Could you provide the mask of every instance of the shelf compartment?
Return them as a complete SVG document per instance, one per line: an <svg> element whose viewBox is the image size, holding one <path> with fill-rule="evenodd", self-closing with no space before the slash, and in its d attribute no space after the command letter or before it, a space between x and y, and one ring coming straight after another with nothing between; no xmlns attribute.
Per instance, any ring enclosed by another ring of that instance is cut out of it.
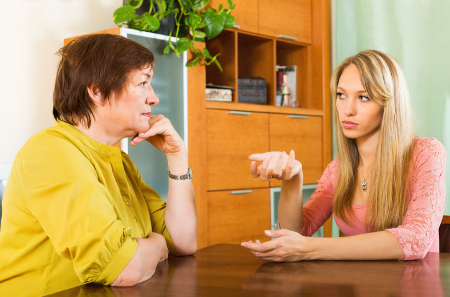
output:
<svg viewBox="0 0 450 297"><path fill-rule="evenodd" d="M251 34L242 33L238 32L237 40L238 48L238 76L263 77L266 81L267 105L275 105L276 84L275 83L275 41L274 39L262 37ZM238 89L236 93L238 95Z"/></svg>
<svg viewBox="0 0 450 297"><path fill-rule="evenodd" d="M219 53L221 54L217 58L223 69L223 73L216 65L211 65L206 67L206 83L216 85L233 87L235 89L232 91L233 97L233 101L236 101L237 95L237 61L236 57L237 47L237 33L234 31L223 31L220 35L210 40L206 40L206 46L212 57Z"/></svg>
<svg viewBox="0 0 450 297"><path fill-rule="evenodd" d="M300 44L286 41L276 40L276 64L282 66L297 66L296 75L296 99L298 102L300 108L310 108L309 91L308 93L309 78L308 71L309 67L308 62L308 47Z"/></svg>

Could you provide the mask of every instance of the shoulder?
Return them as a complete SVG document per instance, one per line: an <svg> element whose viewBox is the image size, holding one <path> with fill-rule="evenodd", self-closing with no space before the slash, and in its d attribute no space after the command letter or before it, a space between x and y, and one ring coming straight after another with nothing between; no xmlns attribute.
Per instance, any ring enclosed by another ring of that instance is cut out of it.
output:
<svg viewBox="0 0 450 297"><path fill-rule="evenodd" d="M319 182L322 186L329 187L331 186L330 191L334 192L334 188L336 187L337 177L339 169L339 163L338 158L336 158L331 162L329 163L327 167L323 173L321 178Z"/></svg>
<svg viewBox="0 0 450 297"><path fill-rule="evenodd" d="M20 150L16 157L25 162L26 172L31 175L39 174L43 178L51 176L56 180L61 179L71 179L83 177L86 178L92 173L96 176L95 171L87 156L83 143L68 131L58 126L54 126L43 130L32 136Z"/></svg>
<svg viewBox="0 0 450 297"><path fill-rule="evenodd" d="M446 161L446 152L444 146L437 139L433 138L418 138L415 145L413 152L414 164L421 163L427 160L432 159L439 161Z"/></svg>
<svg viewBox="0 0 450 297"><path fill-rule="evenodd" d="M333 174L333 176L337 174L339 170L339 162L337 156L333 161L328 164L327 167L324 172L324 176L326 174L332 176Z"/></svg>

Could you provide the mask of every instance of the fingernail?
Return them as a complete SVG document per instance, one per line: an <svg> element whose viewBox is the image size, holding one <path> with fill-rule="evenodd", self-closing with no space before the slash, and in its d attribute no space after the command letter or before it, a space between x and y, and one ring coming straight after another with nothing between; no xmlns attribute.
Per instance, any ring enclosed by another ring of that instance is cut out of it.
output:
<svg viewBox="0 0 450 297"><path fill-rule="evenodd" d="M243 247L246 247L246 244L245 243L241 243L242 248Z"/></svg>
<svg viewBox="0 0 450 297"><path fill-rule="evenodd" d="M295 152L292 150L291 149L290 154L293 154Z"/></svg>
<svg viewBox="0 0 450 297"><path fill-rule="evenodd" d="M272 232L269 230L265 230L265 233L268 235L272 235Z"/></svg>

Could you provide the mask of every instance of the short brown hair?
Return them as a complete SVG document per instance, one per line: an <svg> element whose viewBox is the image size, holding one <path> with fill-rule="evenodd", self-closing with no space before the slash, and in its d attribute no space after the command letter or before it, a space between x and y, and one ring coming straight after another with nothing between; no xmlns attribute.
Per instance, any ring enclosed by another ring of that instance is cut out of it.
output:
<svg viewBox="0 0 450 297"><path fill-rule="evenodd" d="M118 35L106 34L95 34L78 37L62 48L56 53L62 57L58 65L53 98L53 115L56 120L61 120L74 125L82 124L89 128L91 124L91 117L95 116L93 110L95 105L88 93L87 88L93 86L97 87L105 100L109 100L112 94L119 95L125 89L128 76L131 71L148 67L154 68L155 61L152 53L149 49L134 41Z"/></svg>

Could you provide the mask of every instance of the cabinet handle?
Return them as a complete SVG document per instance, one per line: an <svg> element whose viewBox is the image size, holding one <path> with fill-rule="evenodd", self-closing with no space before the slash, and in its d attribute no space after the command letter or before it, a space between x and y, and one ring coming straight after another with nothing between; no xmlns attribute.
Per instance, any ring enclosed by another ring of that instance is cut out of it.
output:
<svg viewBox="0 0 450 297"><path fill-rule="evenodd" d="M297 37L294 37L280 34L279 37L282 38L293 40L297 40Z"/></svg>
<svg viewBox="0 0 450 297"><path fill-rule="evenodd" d="M233 28L240 29L240 26L235 24L234 23Z"/></svg>
<svg viewBox="0 0 450 297"><path fill-rule="evenodd" d="M229 111L229 114L240 115L249 115L247 116L251 115L251 112L247 112L235 111Z"/></svg>
<svg viewBox="0 0 450 297"><path fill-rule="evenodd" d="M301 115L289 115L289 118L302 119L307 119L308 117L309 116Z"/></svg>
<svg viewBox="0 0 450 297"><path fill-rule="evenodd" d="M231 195L242 194L247 194L252 193L252 190L243 190L239 191L231 191L230 193Z"/></svg>

